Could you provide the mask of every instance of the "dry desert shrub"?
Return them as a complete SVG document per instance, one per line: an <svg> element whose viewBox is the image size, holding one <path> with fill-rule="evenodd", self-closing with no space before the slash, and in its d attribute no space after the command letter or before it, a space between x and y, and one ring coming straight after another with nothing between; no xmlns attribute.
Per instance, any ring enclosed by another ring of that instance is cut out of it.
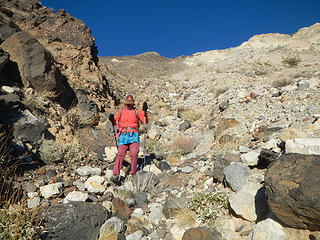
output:
<svg viewBox="0 0 320 240"><path fill-rule="evenodd" d="M199 144L199 138L191 136L182 135L177 137L176 137L172 144L173 149L172 150L172 155L179 157L183 155L186 155L192 152Z"/></svg>
<svg viewBox="0 0 320 240"><path fill-rule="evenodd" d="M271 87L275 88L279 88L287 86L292 84L293 82L292 80L284 78L279 78L281 79L278 79L274 81L271 83Z"/></svg>
<svg viewBox="0 0 320 240"><path fill-rule="evenodd" d="M282 63L287 66L290 67L294 67L298 65L301 61L301 58L298 56L286 56L288 57L283 57L282 59Z"/></svg>
<svg viewBox="0 0 320 240"><path fill-rule="evenodd" d="M116 240L118 239L118 235L115 231L115 230L110 228L106 228L101 235L100 234L99 240Z"/></svg>
<svg viewBox="0 0 320 240"><path fill-rule="evenodd" d="M192 122L199 120L203 115L203 111L205 111L201 108L192 108L194 109L186 108L182 108L178 109L178 117L180 117L185 120Z"/></svg>

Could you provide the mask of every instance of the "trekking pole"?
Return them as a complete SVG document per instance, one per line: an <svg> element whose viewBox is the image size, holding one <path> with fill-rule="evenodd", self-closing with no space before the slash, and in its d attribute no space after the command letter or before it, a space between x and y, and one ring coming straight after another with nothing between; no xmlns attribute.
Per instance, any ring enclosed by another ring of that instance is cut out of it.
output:
<svg viewBox="0 0 320 240"><path fill-rule="evenodd" d="M145 131L144 138L144 166L145 168L146 160L146 137L147 133L146 128L146 116L148 108L147 102L145 102L143 103L144 119L144 127Z"/></svg>
<svg viewBox="0 0 320 240"><path fill-rule="evenodd" d="M116 135L114 127L114 115L112 114L109 115L109 120L110 120L112 124L113 134L115 140L116 148L117 146L117 142Z"/></svg>

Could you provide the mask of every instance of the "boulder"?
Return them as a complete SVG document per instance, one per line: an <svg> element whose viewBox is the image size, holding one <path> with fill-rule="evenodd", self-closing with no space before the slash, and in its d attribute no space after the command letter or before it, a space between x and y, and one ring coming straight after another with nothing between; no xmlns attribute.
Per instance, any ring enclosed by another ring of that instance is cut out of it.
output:
<svg viewBox="0 0 320 240"><path fill-rule="evenodd" d="M10 21L6 23L1 23L0 26L0 45L3 42L12 35L17 32L21 31L19 27L14 23L14 22Z"/></svg>
<svg viewBox="0 0 320 240"><path fill-rule="evenodd" d="M320 138L295 138L287 141L285 145L285 149L286 153L290 153L309 154L313 154L320 155Z"/></svg>
<svg viewBox="0 0 320 240"><path fill-rule="evenodd" d="M79 175L82 176L96 175L100 175L101 173L101 169L97 167L94 168L90 166L84 166L80 167L76 170Z"/></svg>
<svg viewBox="0 0 320 240"><path fill-rule="evenodd" d="M263 217L267 211L267 207L266 203L267 199L265 193L265 189L259 184L248 182L242 189L233 195L229 198L230 206L236 214L249 221L253 222Z"/></svg>
<svg viewBox="0 0 320 240"><path fill-rule="evenodd" d="M96 176L89 177L85 183L85 185L86 189L90 192L97 193L103 193L105 191L105 187L101 184L104 182L104 178L100 176L94 175Z"/></svg>
<svg viewBox="0 0 320 240"><path fill-rule="evenodd" d="M286 234L283 230L282 226L280 224L269 218L267 219L262 221L258 223L257 224L249 235L247 239L248 240L286 240L287 238Z"/></svg>
<svg viewBox="0 0 320 240"><path fill-rule="evenodd" d="M227 183L231 188L233 191L237 192L241 190L246 184L248 179L249 174L250 176L250 171L249 167L246 166L241 163L234 163L224 168L223 172Z"/></svg>
<svg viewBox="0 0 320 240"><path fill-rule="evenodd" d="M122 220L116 217L112 217L109 219L101 226L100 231L100 235L106 230L113 230L117 233L123 232L125 228Z"/></svg>
<svg viewBox="0 0 320 240"><path fill-rule="evenodd" d="M80 240L78 239L95 240L99 238L100 228L105 221L109 216L108 212L103 206L99 205L95 205L90 203L84 202L73 202L65 204L59 204L54 206L49 209L44 219L45 223L45 230L41 238L46 240L53 239L57 239Z"/></svg>
<svg viewBox="0 0 320 240"><path fill-rule="evenodd" d="M45 198L48 198L58 194L61 193L62 183L60 182L58 183L49 184L41 187L40 186L40 191L41 195Z"/></svg>
<svg viewBox="0 0 320 240"><path fill-rule="evenodd" d="M0 72L1 72L3 68L9 59L9 54L2 49L0 47Z"/></svg>
<svg viewBox="0 0 320 240"><path fill-rule="evenodd" d="M179 125L179 131L183 132L191 127L191 123L188 121L184 121L183 123Z"/></svg>
<svg viewBox="0 0 320 240"><path fill-rule="evenodd" d="M291 227L312 230L320 230L320 183L320 174L320 155L314 155L290 154L286 154L281 156L278 160L274 162L268 167L265 178L265 185L268 198L268 205L277 218L285 224Z"/></svg>
<svg viewBox="0 0 320 240"><path fill-rule="evenodd" d="M73 201L77 201L84 202L88 199L88 195L89 194L78 191L73 191L69 193L68 194L64 200L64 203L72 202Z"/></svg>
<svg viewBox="0 0 320 240"><path fill-rule="evenodd" d="M265 168L271 163L277 159L279 156L281 154L268 149L262 149L259 156L258 165L261 168Z"/></svg>
<svg viewBox="0 0 320 240"><path fill-rule="evenodd" d="M4 50L10 54L10 59L17 63L20 73L22 81L25 87L33 87L36 91L49 93L53 95L55 94L59 95L59 93L62 89L62 76L59 70L55 67L54 62L51 56L38 41L26 32L17 32L4 41L1 46Z"/></svg>
<svg viewBox="0 0 320 240"><path fill-rule="evenodd" d="M228 154L230 155L218 155L214 161L214 165L213 172L214 181L218 182L222 182L224 178L224 174L223 172L224 168L228 166L232 162L239 162L240 160L240 156L238 155L232 155Z"/></svg>
<svg viewBox="0 0 320 240"><path fill-rule="evenodd" d="M206 227L199 227L197 228L191 228L186 231L185 232L183 235L182 240L221 240L223 239L221 233L218 232L214 229L213 229Z"/></svg>
<svg viewBox="0 0 320 240"><path fill-rule="evenodd" d="M249 152L241 155L241 158L242 162L248 166L255 166L259 163L258 162L259 153L252 151Z"/></svg>
<svg viewBox="0 0 320 240"><path fill-rule="evenodd" d="M160 130L157 126L153 125L149 131L148 130L147 136L151 139L156 141L160 139L161 135L161 131Z"/></svg>
<svg viewBox="0 0 320 240"><path fill-rule="evenodd" d="M43 139L44 133L46 129L46 128L43 122L37 119L30 111L26 110L22 114L21 118L14 123L14 135L16 140L19 140L23 142L28 142L32 144L33 145L40 145Z"/></svg>

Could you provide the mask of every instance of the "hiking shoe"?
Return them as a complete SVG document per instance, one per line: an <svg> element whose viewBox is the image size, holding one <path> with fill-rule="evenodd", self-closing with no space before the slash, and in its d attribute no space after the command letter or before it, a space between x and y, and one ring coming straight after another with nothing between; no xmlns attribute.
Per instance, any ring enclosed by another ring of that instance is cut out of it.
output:
<svg viewBox="0 0 320 240"><path fill-rule="evenodd" d="M112 175L110 179L112 182L118 185L120 183L119 180L119 176L117 175Z"/></svg>

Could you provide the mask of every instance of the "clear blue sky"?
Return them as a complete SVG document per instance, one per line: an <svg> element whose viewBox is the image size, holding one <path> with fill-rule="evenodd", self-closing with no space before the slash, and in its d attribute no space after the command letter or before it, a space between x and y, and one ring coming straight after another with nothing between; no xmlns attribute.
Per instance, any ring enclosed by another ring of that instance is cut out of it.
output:
<svg viewBox="0 0 320 240"><path fill-rule="evenodd" d="M91 28L94 37L99 51L99 56L113 56L134 55L149 51L155 51L166 57L175 57L183 55L190 55L196 52L233 47L237 46L256 34L269 33L274 32L291 34L296 32L300 28L308 26L320 21L320 0L195 0L79 0L75 1L67 0L42 0L43 5L56 9L64 9L72 15L84 21L87 26Z"/></svg>

